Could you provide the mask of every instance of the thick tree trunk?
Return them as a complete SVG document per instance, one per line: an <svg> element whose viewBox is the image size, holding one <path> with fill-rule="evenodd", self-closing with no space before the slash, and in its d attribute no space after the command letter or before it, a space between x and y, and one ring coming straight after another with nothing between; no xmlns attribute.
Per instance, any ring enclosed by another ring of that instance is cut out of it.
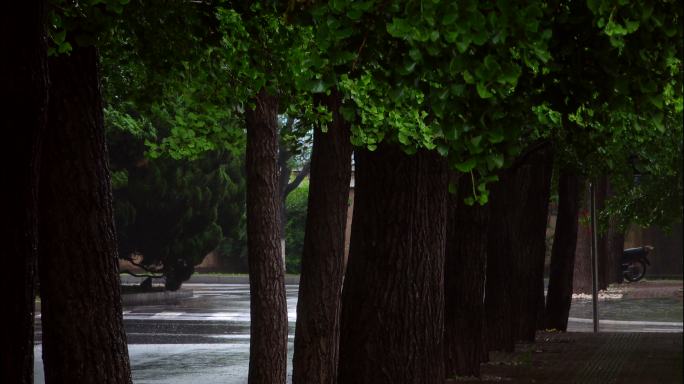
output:
<svg viewBox="0 0 684 384"><path fill-rule="evenodd" d="M246 158L247 188L247 217L248 257L250 284L251 314L250 360L248 383L253 384L277 384L286 382L288 320L284 280L284 269L281 257L279 218L279 197L277 156L278 150L277 125L278 99L262 89L255 99L255 108L246 110L247 141Z"/></svg>
<svg viewBox="0 0 684 384"><path fill-rule="evenodd" d="M528 155L522 163L514 170L515 177L514 189L510 192L514 197L515 204L512 213L513 232L511 249L514 266L513 271L513 307L514 333L515 339L530 342L534 342L537 325L538 310L543 300L543 275L546 240L546 232L553 156L551 149L547 147L538 150Z"/></svg>
<svg viewBox="0 0 684 384"><path fill-rule="evenodd" d="M39 264L43 337L43 358L46 383L130 383L131 379L125 331L123 325L115 232L113 220L111 186L99 80L97 51L93 48L76 48L70 55L51 58L49 64L51 83L47 126L42 154L40 201L40 253Z"/></svg>
<svg viewBox="0 0 684 384"><path fill-rule="evenodd" d="M339 379L340 384L386 383L429 384L444 382L443 337L444 315L444 297L443 276L446 227L447 182L445 160L435 153L421 151L410 157L397 148L383 144L376 151L356 150L356 191L350 254L343 288L340 346Z"/></svg>
<svg viewBox="0 0 684 384"><path fill-rule="evenodd" d="M349 139L350 128L339 113L341 97L336 91L329 96L324 97L322 102L333 114L333 120L325 133L318 127L314 132L306 228L302 260L302 272L300 280L293 362L293 384L331 384L336 383L339 341L339 320L342 283L344 272L344 244L351 171L351 160L352 146Z"/></svg>
<svg viewBox="0 0 684 384"><path fill-rule="evenodd" d="M486 330L485 328L486 348L491 351L501 350L509 352L514 351L511 286L513 269L513 260L511 256L511 224L508 205L514 203L509 195L513 187L513 177L509 171L505 171L500 174L500 181L493 185L490 193L489 210L490 219L487 231L487 256L485 296Z"/></svg>
<svg viewBox="0 0 684 384"><path fill-rule="evenodd" d="M3 325L0 329L0 383L33 384L33 364L35 279L35 266L37 255L37 202L40 142L46 119L48 91L45 20L45 1L22 2L7 2L0 18L0 28L5 65L1 82L3 86L1 100L0 124L6 144L0 152L0 173L3 178L4 187L0 189L1 212L0 217L0 242L3 246L3 267L6 272L0 280L0 301L3 306Z"/></svg>
<svg viewBox="0 0 684 384"><path fill-rule="evenodd" d="M486 272L487 264L486 262L485 271L485 280L483 284L484 289L483 304L482 329L481 330L481 344L480 363L486 363L490 361L489 356L489 349L487 341L488 325L486 314Z"/></svg>
<svg viewBox="0 0 684 384"><path fill-rule="evenodd" d="M578 218L580 206L580 193L581 183L577 175L567 170L561 170L559 177L559 193L558 212L554 236L551 259L549 284L546 302L546 310L545 314L546 328L566 331L573 291L572 287L575 255L578 227Z"/></svg>
<svg viewBox="0 0 684 384"><path fill-rule="evenodd" d="M483 350L484 292L487 252L488 206L468 205L464 204L463 199L472 195L472 182L469 175L462 175L458 181L457 193L449 195L445 265L445 360L446 376L479 376ZM451 182L456 182L453 176Z"/></svg>

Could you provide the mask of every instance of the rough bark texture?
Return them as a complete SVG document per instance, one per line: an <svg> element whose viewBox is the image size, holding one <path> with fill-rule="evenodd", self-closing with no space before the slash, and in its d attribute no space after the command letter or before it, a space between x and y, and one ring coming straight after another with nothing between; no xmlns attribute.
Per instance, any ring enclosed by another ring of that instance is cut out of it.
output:
<svg viewBox="0 0 684 384"><path fill-rule="evenodd" d="M604 271L604 278L607 284L619 283L623 283L623 276L621 268L621 260L624 247L624 242L625 236L623 231L619 230L614 220L610 219L608 229L605 238L605 250L606 268Z"/></svg>
<svg viewBox="0 0 684 384"><path fill-rule="evenodd" d="M580 192L581 184L577 175L567 170L560 170L558 191L559 195L558 210L552 250L548 291L546 301L546 310L545 314L546 328L566 331L573 290L572 289L575 253L577 241L578 219L580 204Z"/></svg>
<svg viewBox="0 0 684 384"><path fill-rule="evenodd" d="M339 319L344 260L344 244L351 171L351 160L352 146L349 140L349 125L339 113L342 96L334 92L320 101L333 113L333 120L324 133L318 127L314 132L314 141L312 153L307 218L302 259L302 271L300 279L293 361L293 383L327 384L336 382L339 341Z"/></svg>
<svg viewBox="0 0 684 384"><path fill-rule="evenodd" d="M110 174L105 137L99 80L97 51L93 48L77 48L70 55L50 58L49 65L51 83L49 99L48 120L42 152L40 202L40 243L39 262L43 339L43 358L46 383L130 383L131 379L126 339L122 316L117 251L113 219Z"/></svg>
<svg viewBox="0 0 684 384"><path fill-rule="evenodd" d="M262 89L255 99L255 108L246 111L247 140L246 159L247 187L247 223L249 275L250 279L251 321L250 358L248 383L253 384L269 384L286 383L288 321L284 280L284 268L281 257L279 218L279 197L277 156L278 152L277 123L278 99Z"/></svg>
<svg viewBox="0 0 684 384"><path fill-rule="evenodd" d="M546 232L553 157L552 150L546 147L529 154L515 169L515 180L514 189L510 192L514 197L516 203L513 207L513 232L511 248L514 265L512 278L514 334L516 339L533 343L536 332L539 306L543 303L544 294L543 275L546 240Z"/></svg>
<svg viewBox="0 0 684 384"><path fill-rule="evenodd" d="M381 145L376 151L356 150L356 191L350 254L343 288L340 345L339 380L341 384L385 383L430 384L444 382L443 336L444 316L444 301L443 276L446 227L447 178L444 159L437 154L420 151L412 157L389 145Z"/></svg>
<svg viewBox="0 0 684 384"><path fill-rule="evenodd" d="M0 81L2 85L0 121L5 145L0 153L0 171L4 184L0 191L1 211L0 218L0 242L3 246L2 259L5 272L0 280L0 300L3 306L3 324L0 328L0 383L33 384L34 301L35 265L37 254L37 189L39 164L40 138L46 121L48 82L45 25L45 1L19 2L7 2L0 18L0 27L4 66Z"/></svg>
<svg viewBox="0 0 684 384"><path fill-rule="evenodd" d="M587 183L583 183L582 188L584 192L580 204L581 206L578 219L578 228L575 255L575 261L573 271L573 293L582 293L591 294L592 285L591 276L591 232L589 206L589 190Z"/></svg>
<svg viewBox="0 0 684 384"><path fill-rule="evenodd" d="M491 187L489 206L490 219L487 234L487 256L485 298L486 326L486 348L491 351L501 350L510 352L514 350L511 289L513 262L510 251L511 243L511 225L508 205L513 204L509 194L513 187L513 176L506 170L499 175L500 180Z"/></svg>
<svg viewBox="0 0 684 384"><path fill-rule="evenodd" d="M457 194L449 194L445 267L445 358L446 378L456 375L465 376L479 376L483 350L482 330L484 318L484 289L486 269L487 248L488 206L470 205L463 204L463 199L472 195L472 182L469 175L462 175L458 181ZM452 175L452 183L456 179Z"/></svg>

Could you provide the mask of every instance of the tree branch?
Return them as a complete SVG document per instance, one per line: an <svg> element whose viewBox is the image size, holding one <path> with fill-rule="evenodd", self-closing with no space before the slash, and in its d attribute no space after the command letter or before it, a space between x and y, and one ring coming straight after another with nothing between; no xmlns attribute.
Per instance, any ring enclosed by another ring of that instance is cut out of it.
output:
<svg viewBox="0 0 684 384"><path fill-rule="evenodd" d="M285 198L291 192L298 187L305 178L309 175L310 171L311 164L310 159L303 167L292 182L288 183L283 192L283 197Z"/></svg>
<svg viewBox="0 0 684 384"><path fill-rule="evenodd" d="M509 170L514 170L522 165L528 157L532 155L538 151L543 150L550 146L551 142L548 140L539 140L527 147L522 154L519 155L514 161Z"/></svg>

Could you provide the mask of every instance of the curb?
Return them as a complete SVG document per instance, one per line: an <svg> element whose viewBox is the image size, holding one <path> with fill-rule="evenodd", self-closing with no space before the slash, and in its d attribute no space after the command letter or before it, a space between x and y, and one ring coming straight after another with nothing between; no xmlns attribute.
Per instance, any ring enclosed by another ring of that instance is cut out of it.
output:
<svg viewBox="0 0 684 384"><path fill-rule="evenodd" d="M181 290L175 291L152 292L146 293L122 294L122 306L154 305L171 304L176 304L181 299L189 298L193 297L193 290L182 289ZM41 313L41 302L36 300L34 308L35 313Z"/></svg>
<svg viewBox="0 0 684 384"><path fill-rule="evenodd" d="M177 291L169 291L145 293L123 294L122 297L122 302L123 306L151 305L164 304L175 304L181 299L193 297L193 290L179 290Z"/></svg>
<svg viewBox="0 0 684 384"><path fill-rule="evenodd" d="M201 275L194 275L183 284L249 284L249 279L248 275L234 276L216 276L199 274ZM136 277L129 275L120 275L121 284L140 284L145 279L142 277ZM294 285L299 284L300 275L285 275L285 285Z"/></svg>

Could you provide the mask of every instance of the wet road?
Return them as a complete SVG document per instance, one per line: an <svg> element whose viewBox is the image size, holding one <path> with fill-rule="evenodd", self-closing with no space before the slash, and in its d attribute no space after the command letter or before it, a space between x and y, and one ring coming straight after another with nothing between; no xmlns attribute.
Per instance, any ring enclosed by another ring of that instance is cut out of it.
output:
<svg viewBox="0 0 684 384"><path fill-rule="evenodd" d="M247 284L185 284L184 288L193 290L195 297L180 300L176 305L137 306L124 308L124 320L129 343L129 350L134 382L138 384L157 383L179 384L184 383L246 383L249 354L249 290ZM600 303L601 318L606 319L601 324L601 331L658 332L682 332L682 300L650 300L618 300ZM591 331L591 301L575 300L570 314L569 331ZM289 329L288 354L291 361L296 315L297 285L287 285L287 294ZM43 383L41 353L41 345L36 345L36 383ZM36 337L39 343L41 335L38 329ZM291 365L288 369L291 375Z"/></svg>
<svg viewBox="0 0 684 384"><path fill-rule="evenodd" d="M193 290L194 297L182 300L176 305L137 306L124 308L124 321L129 344L129 353L134 383L139 384L174 384L201 383L244 384L247 379L249 356L249 290L247 284L185 284L184 288ZM289 327L288 346L288 380L291 373L291 363L296 315L297 285L286 285ZM41 345L35 347L35 383L43 383ZM41 335L37 330L36 338L39 343Z"/></svg>

